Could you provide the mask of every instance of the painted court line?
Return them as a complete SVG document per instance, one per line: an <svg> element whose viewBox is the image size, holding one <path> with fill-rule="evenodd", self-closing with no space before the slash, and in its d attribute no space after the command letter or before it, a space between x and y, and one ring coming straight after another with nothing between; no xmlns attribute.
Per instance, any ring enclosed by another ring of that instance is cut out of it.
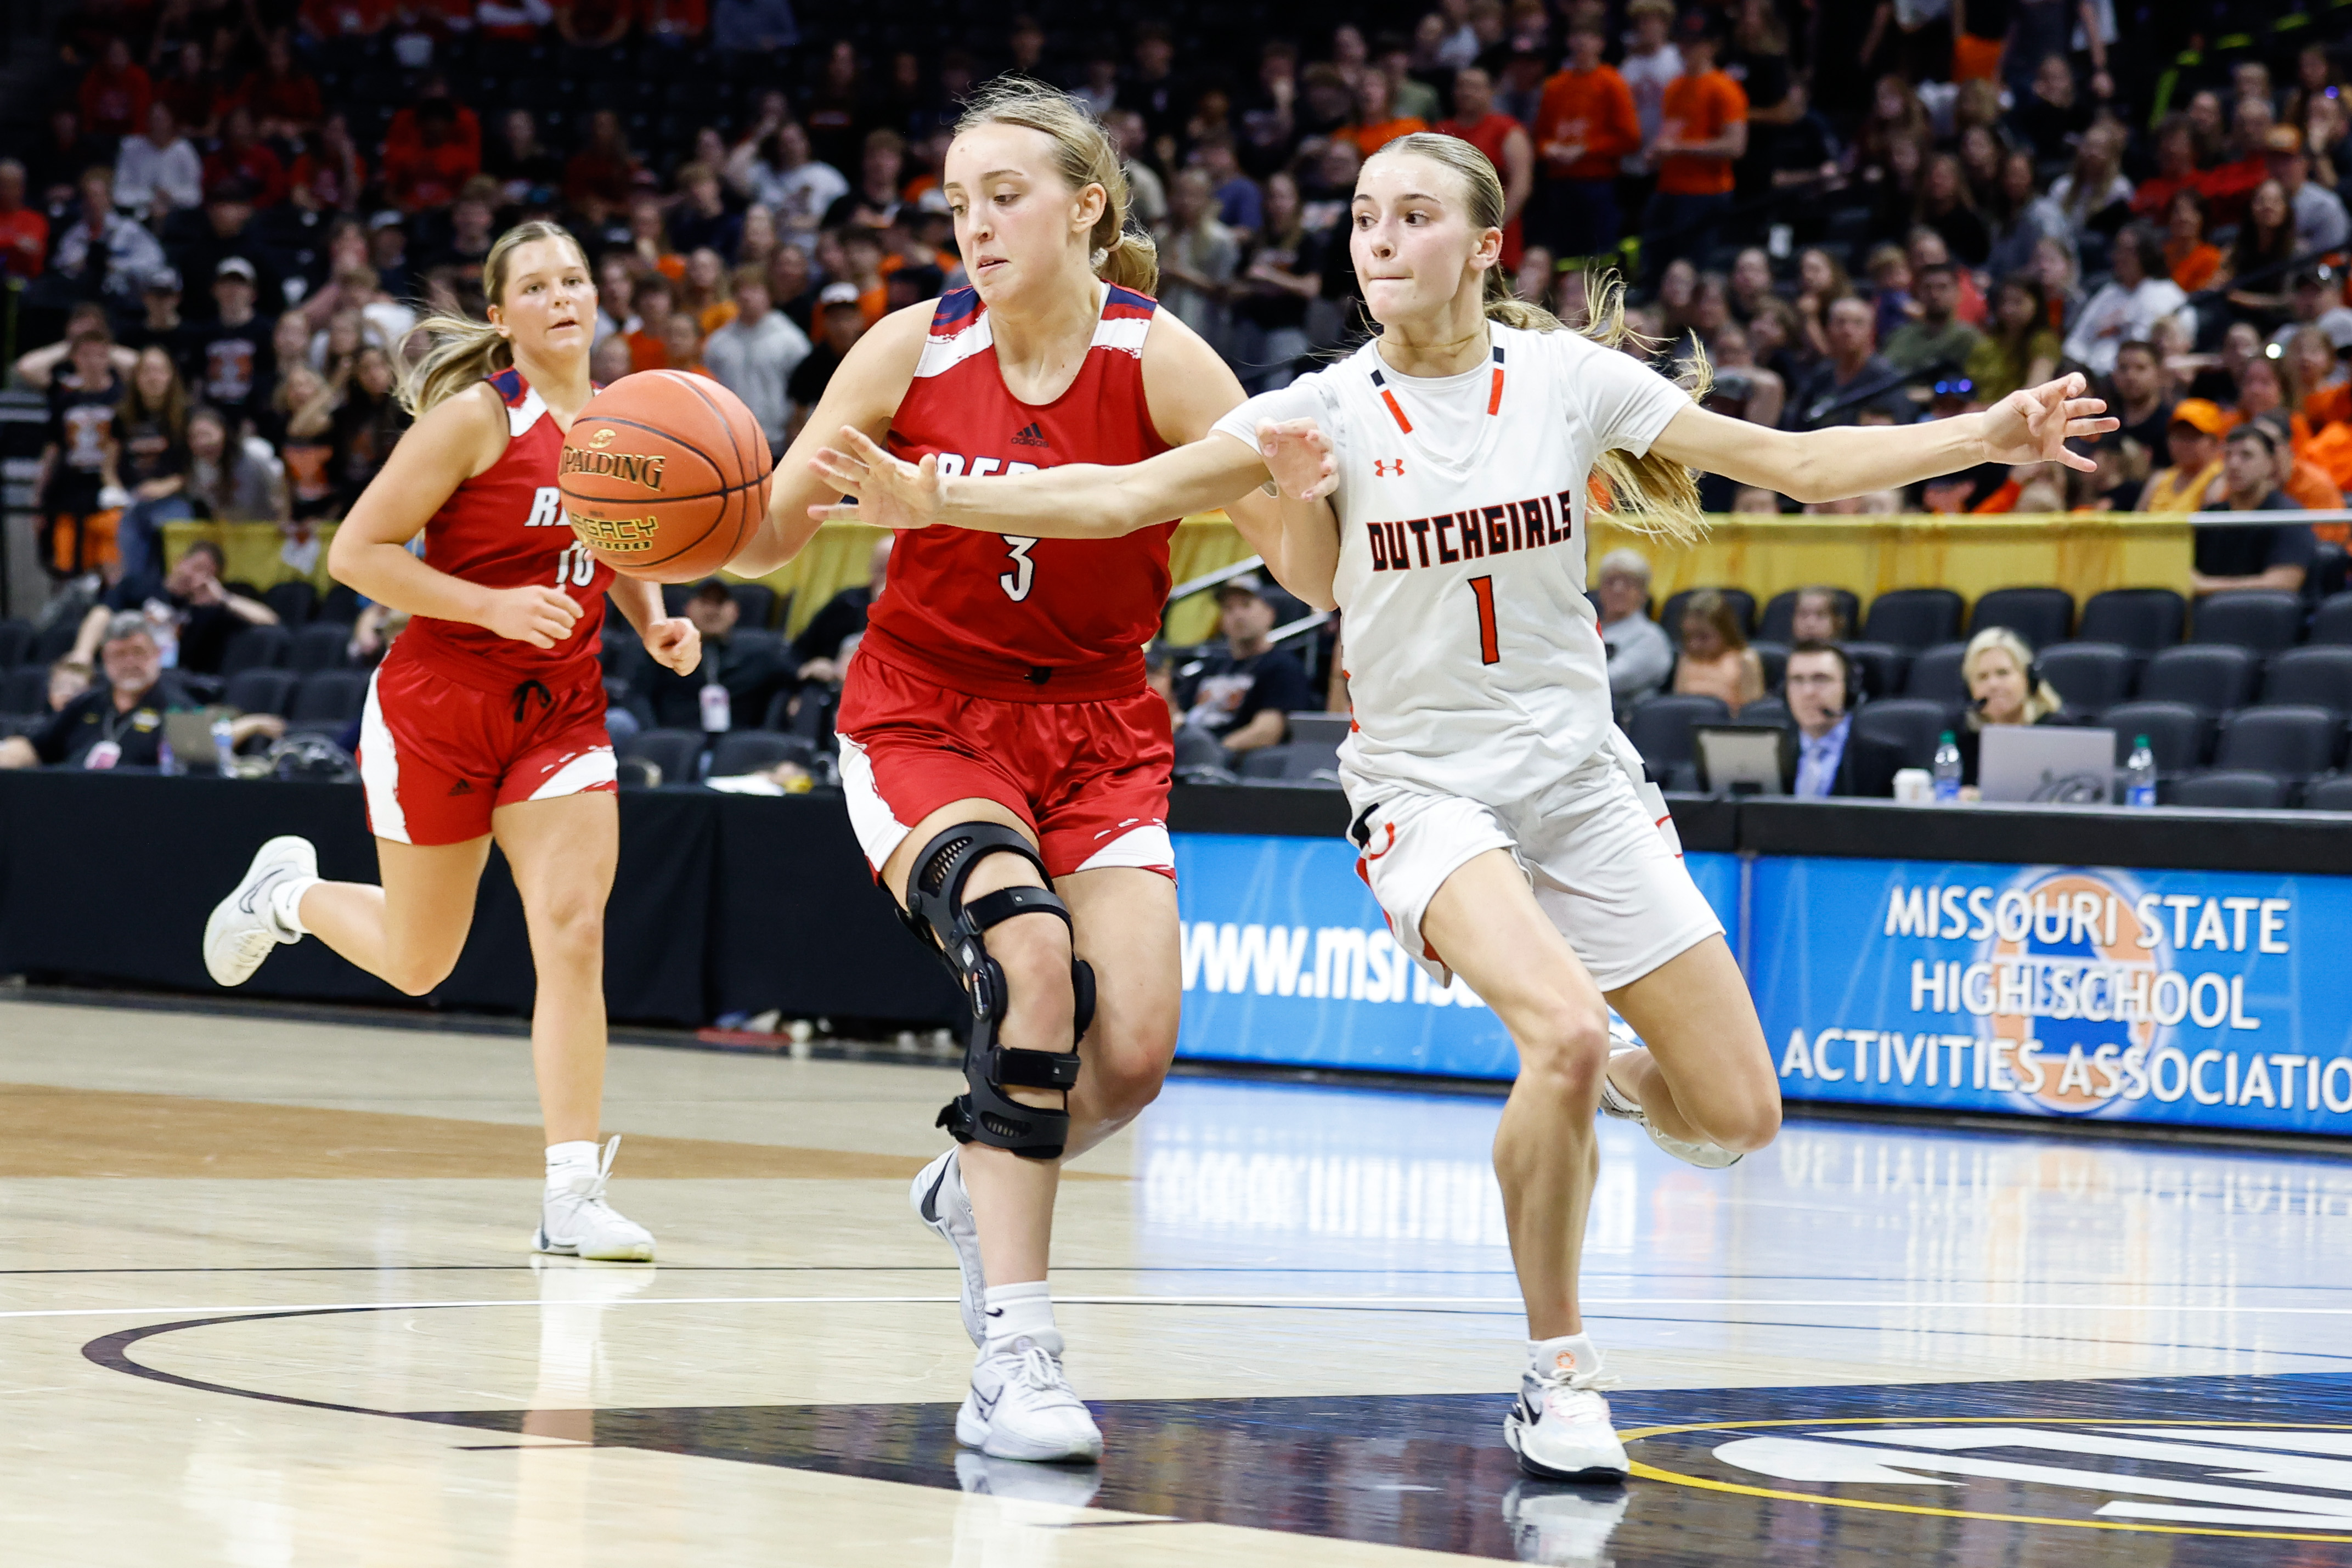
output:
<svg viewBox="0 0 2352 1568"><path fill-rule="evenodd" d="M535 1307L553 1308L704 1305L814 1305L938 1304L957 1300L953 1295L882 1295L878 1296L693 1297L617 1297L608 1300L511 1299L180 1305L0 1310L0 1320L182 1314L226 1316ZM2154 1312L2352 1317L2352 1307L2169 1304L2134 1302L1872 1301L1852 1299L1729 1299L1587 1298L1585 1308L1656 1309L1684 1307L1770 1309L1801 1307L1883 1310ZM1518 1308L1519 1297L1106 1295L1075 1294L1055 1297L1064 1305L1391 1309L1408 1310L1433 1308Z"/></svg>

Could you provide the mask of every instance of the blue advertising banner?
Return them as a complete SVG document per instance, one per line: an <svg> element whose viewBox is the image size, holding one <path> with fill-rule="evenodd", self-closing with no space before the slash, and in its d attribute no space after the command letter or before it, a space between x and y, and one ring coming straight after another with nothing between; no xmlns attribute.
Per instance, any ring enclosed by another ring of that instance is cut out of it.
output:
<svg viewBox="0 0 2352 1568"><path fill-rule="evenodd" d="M2352 968L2341 951L2352 923L2352 878L1823 858L1763 858L1753 863L1751 984L1787 1099L2341 1134L2352 1131Z"/></svg>
<svg viewBox="0 0 2352 1568"><path fill-rule="evenodd" d="M1183 1005L1178 1055L1193 1058L1509 1079L1517 1070L1515 1051L1496 1016L1460 982L1439 988L1394 944L1376 901L1355 871L1355 849L1339 838L1177 834L1175 843L1182 939ZM1685 864L1728 930L1737 930L1739 863L1732 855L1691 853Z"/></svg>

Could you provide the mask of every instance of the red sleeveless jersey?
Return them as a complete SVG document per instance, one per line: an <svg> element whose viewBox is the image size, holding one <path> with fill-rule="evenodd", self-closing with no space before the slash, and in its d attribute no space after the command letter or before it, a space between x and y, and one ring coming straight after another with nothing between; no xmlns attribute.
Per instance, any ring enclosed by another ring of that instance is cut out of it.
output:
<svg viewBox="0 0 2352 1568"><path fill-rule="evenodd" d="M1142 647L1158 633L1171 580L1169 545L1174 520L1112 541L1035 540L941 528L900 533L862 647L946 688L979 697L1055 702L1126 696L1145 688ZM942 472L971 476L1025 472L1066 463L1130 465L1169 449L1152 426L1144 394L1141 354L1156 301L1122 287L1107 286L1105 301L1083 364L1069 388L1048 405L1021 403L1003 385L985 305L970 287L940 299L915 377L890 426L887 447L907 461L937 453Z"/></svg>
<svg viewBox="0 0 2352 1568"><path fill-rule="evenodd" d="M484 689L506 690L534 679L552 689L602 680L597 659L605 592L615 574L578 543L562 509L557 473L563 437L553 416L518 370L509 368L488 379L507 407L510 442L492 468L463 483L427 523L424 534L424 560L436 570L489 589L540 585L560 588L579 604L583 612L569 638L546 650L467 623L415 616L394 644L395 652L422 658L447 678Z"/></svg>

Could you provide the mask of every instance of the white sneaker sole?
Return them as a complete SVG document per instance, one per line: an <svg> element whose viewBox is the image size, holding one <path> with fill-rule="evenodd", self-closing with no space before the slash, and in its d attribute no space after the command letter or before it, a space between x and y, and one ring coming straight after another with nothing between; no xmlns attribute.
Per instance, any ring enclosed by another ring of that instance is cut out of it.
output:
<svg viewBox="0 0 2352 1568"><path fill-rule="evenodd" d="M933 1198L942 1191L949 1160L945 1157L933 1163L940 1166L936 1173L929 1164L919 1173L909 1190L909 1205L916 1217L949 1244L957 1257L960 1277L958 1307L961 1324L976 1349L985 1342L984 1275L975 1237L959 1239Z"/></svg>
<svg viewBox="0 0 2352 1568"><path fill-rule="evenodd" d="M1610 1446L1591 1445L1585 1454L1570 1457L1586 1461L1578 1468L1568 1468L1567 1460L1558 1467L1532 1458L1522 1447L1522 1423L1515 1416L1506 1418L1505 1434L1507 1444L1513 1451L1522 1470L1536 1479L1569 1482L1603 1483L1625 1481L1629 1474L1629 1462L1621 1442L1612 1437Z"/></svg>
<svg viewBox="0 0 2352 1568"><path fill-rule="evenodd" d="M1076 1446L1026 1441L1000 1428L981 1416L969 1391L957 1415L956 1435L960 1444L992 1458L1046 1464L1094 1464L1100 1460L1103 1447L1099 1430L1093 1431Z"/></svg>
<svg viewBox="0 0 2352 1568"><path fill-rule="evenodd" d="M268 955L268 950L248 964L224 949L224 930L247 912L238 906L261 879L282 864L290 865L300 876L316 878L316 851L311 843L297 836L281 836L266 841L258 849L235 890L215 906L207 920L203 941L203 954L209 976L219 985L234 988L250 979ZM266 922L269 918L268 910L258 911Z"/></svg>
<svg viewBox="0 0 2352 1568"><path fill-rule="evenodd" d="M533 1233L531 1251L550 1256L572 1257L593 1261L633 1262L648 1263L654 1261L655 1250L653 1242L635 1243L600 1250L582 1251L576 1244L555 1244L549 1238L542 1226Z"/></svg>

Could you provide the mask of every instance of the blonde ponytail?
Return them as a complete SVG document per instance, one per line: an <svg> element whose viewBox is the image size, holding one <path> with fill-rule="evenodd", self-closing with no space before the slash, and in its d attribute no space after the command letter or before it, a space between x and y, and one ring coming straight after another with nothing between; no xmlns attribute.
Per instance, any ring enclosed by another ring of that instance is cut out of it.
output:
<svg viewBox="0 0 2352 1568"><path fill-rule="evenodd" d="M1131 190L1114 142L1085 106L1062 90L1026 78L1007 75L992 81L969 100L955 130L958 136L992 122L1035 130L1053 141L1060 174L1074 193L1097 184L1105 192L1105 205L1089 236L1089 260L1096 275L1110 284L1149 295L1156 293L1159 275L1156 245L1148 234L1129 227Z"/></svg>
<svg viewBox="0 0 2352 1568"><path fill-rule="evenodd" d="M460 315L443 312L425 317L411 333L408 342L422 333L428 345L414 363L404 365L394 390L398 402L412 417L419 417L445 400L514 364L511 345L494 325ZM554 239L571 247L586 267L585 252L575 237L556 223L535 219L509 229L497 239L485 258L483 277L486 300L496 305L502 302L511 256L522 244Z"/></svg>
<svg viewBox="0 0 2352 1568"><path fill-rule="evenodd" d="M1630 531L1688 544L1706 531L1694 471L1653 451L1637 458L1619 448L1597 454L1592 471L1607 489L1610 519ZM1392 139L1375 156L1421 155L1454 173L1464 185L1465 216L1472 231L1501 227L1506 197L1495 165L1475 147L1461 138L1424 131ZM1574 331L1601 347L1614 351L1630 342L1650 353L1663 345L1633 331L1626 321L1623 281L1612 270L1587 274L1588 321ZM1545 332L1566 330L1558 317L1543 306L1517 299L1498 264L1486 269L1481 282L1482 309L1486 319L1517 330ZM1712 384L1712 367L1696 342L1678 383L1696 402L1704 400Z"/></svg>

